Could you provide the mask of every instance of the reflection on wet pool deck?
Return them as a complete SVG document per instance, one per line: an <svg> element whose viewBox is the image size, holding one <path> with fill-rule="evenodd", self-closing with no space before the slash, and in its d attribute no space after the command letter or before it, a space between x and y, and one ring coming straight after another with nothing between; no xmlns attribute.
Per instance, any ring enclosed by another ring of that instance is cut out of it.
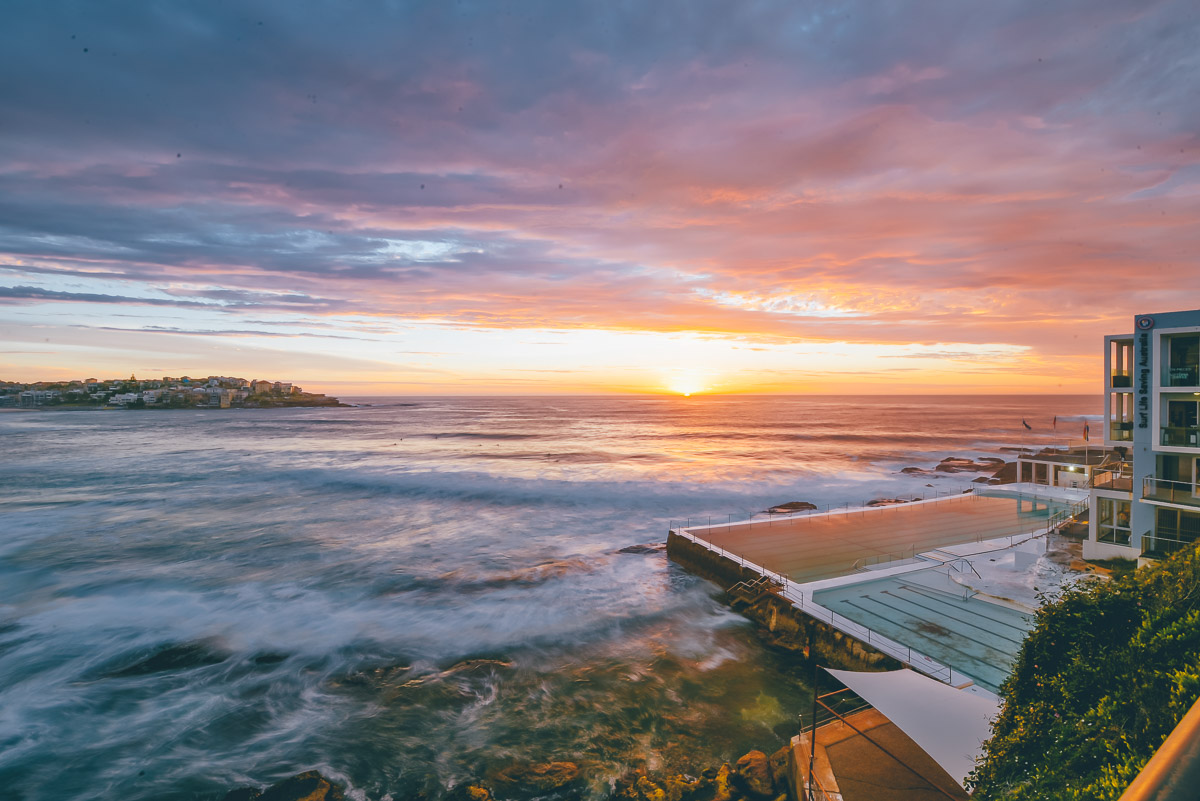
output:
<svg viewBox="0 0 1200 801"><path fill-rule="evenodd" d="M1064 503L1052 499L1025 497L992 497L973 493L964 495L899 505L772 520L760 520L716 526L692 527L687 531L708 543L799 583L850 574L863 564L891 559L908 558L937 548L1028 533L1046 524L1050 515L1066 508Z"/></svg>
<svg viewBox="0 0 1200 801"><path fill-rule="evenodd" d="M944 566L815 592L812 600L828 609L969 676L982 686L995 693L1010 670L1025 635L1032 627L1033 616L999 604L976 598L971 590L951 579L952 566Z"/></svg>

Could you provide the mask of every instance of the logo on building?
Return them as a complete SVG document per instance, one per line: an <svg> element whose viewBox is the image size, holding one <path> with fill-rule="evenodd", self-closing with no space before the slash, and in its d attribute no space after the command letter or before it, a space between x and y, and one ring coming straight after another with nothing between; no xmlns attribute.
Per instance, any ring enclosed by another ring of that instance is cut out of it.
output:
<svg viewBox="0 0 1200 801"><path fill-rule="evenodd" d="M1154 318L1150 316L1141 316L1136 318L1135 323L1137 329L1145 331L1153 328L1155 324Z"/></svg>

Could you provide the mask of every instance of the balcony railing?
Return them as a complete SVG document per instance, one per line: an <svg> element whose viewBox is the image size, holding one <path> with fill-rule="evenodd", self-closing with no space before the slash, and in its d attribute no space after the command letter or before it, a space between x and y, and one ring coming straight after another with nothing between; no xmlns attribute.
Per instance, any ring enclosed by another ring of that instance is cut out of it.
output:
<svg viewBox="0 0 1200 801"><path fill-rule="evenodd" d="M1145 557L1157 559L1165 558L1178 551L1189 548L1193 548L1196 544L1195 540L1185 540L1172 537L1160 536L1154 536L1149 533L1143 535L1142 546L1142 552Z"/></svg>
<svg viewBox="0 0 1200 801"><path fill-rule="evenodd" d="M1172 481L1151 477L1146 477L1143 482L1142 499L1146 501L1189 505L1200 507L1200 485L1192 482L1180 481Z"/></svg>
<svg viewBox="0 0 1200 801"><path fill-rule="evenodd" d="M1161 428L1161 444L1165 446L1200 447L1200 427L1187 427L1165 426Z"/></svg>
<svg viewBox="0 0 1200 801"><path fill-rule="evenodd" d="M1130 388L1132 385L1132 378L1129 372L1113 372L1110 377L1110 386L1113 388Z"/></svg>
<svg viewBox="0 0 1200 801"><path fill-rule="evenodd" d="M1122 545L1128 545L1131 538L1131 530L1127 528L1117 528L1100 526L1097 537L1097 541L1101 542Z"/></svg>
<svg viewBox="0 0 1200 801"><path fill-rule="evenodd" d="M1110 425L1109 440L1114 441L1132 441L1133 437L1133 426L1132 422L1112 422Z"/></svg>
<svg viewBox="0 0 1200 801"><path fill-rule="evenodd" d="M1133 488L1132 465L1127 462L1110 462L1106 464L1093 469L1090 486L1096 489L1101 489L1131 493Z"/></svg>

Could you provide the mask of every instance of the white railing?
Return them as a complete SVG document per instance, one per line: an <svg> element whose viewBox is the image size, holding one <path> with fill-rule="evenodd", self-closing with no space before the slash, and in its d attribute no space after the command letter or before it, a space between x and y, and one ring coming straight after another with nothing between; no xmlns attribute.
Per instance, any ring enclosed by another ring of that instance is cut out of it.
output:
<svg viewBox="0 0 1200 801"><path fill-rule="evenodd" d="M741 554L727 550L684 529L671 529L675 534L777 583L777 593L809 616L873 647L877 650L926 675L949 684L954 684L953 666L942 664L865 626L815 602L810 591L806 597L803 584L794 581L785 575L748 560ZM1008 535L1009 547L1047 535L1074 518L1089 506L1085 499L1048 517L1044 527L1025 533L1024 539L1013 541L1018 535ZM963 559L964 555L948 553L942 563ZM882 555L877 558L879 562L894 561L889 558L898 555ZM891 507L869 507L869 509L886 509ZM959 678L970 678L960 672ZM717 525L710 528L719 529L724 527ZM914 545L912 558L916 557ZM984 541L981 534L977 541Z"/></svg>
<svg viewBox="0 0 1200 801"><path fill-rule="evenodd" d="M817 603L810 597L806 600L802 585L791 580L786 576L749 561L742 556L724 549L683 530L675 530L674 533L707 549L775 581L782 586L777 593L814 619L827 623L837 630L871 646L877 650L926 675L952 685L955 677L951 666L943 665L935 660L872 630ZM970 678L960 672L959 679Z"/></svg>

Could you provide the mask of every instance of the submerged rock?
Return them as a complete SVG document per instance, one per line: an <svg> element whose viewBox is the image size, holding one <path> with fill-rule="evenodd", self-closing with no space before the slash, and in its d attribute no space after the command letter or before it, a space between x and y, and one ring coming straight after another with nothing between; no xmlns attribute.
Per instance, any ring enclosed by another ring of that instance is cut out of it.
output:
<svg viewBox="0 0 1200 801"><path fill-rule="evenodd" d="M507 767L496 773L494 779L497 784L547 791L557 790L573 783L579 777L581 772L579 767L575 762L557 761L545 763L518 763Z"/></svg>
<svg viewBox="0 0 1200 801"><path fill-rule="evenodd" d="M784 746L769 757L762 751L754 750L744 755L732 767L729 763L705 768L697 778L684 774L657 776L640 769L617 781L614 793L616 797L630 801L767 801L772 798L786 801L789 794L786 772L790 747Z"/></svg>
<svg viewBox="0 0 1200 801"><path fill-rule="evenodd" d="M657 543L653 544L638 544L625 547L618 550L617 553L626 554L647 554L665 551L666 547L666 543Z"/></svg>
<svg viewBox="0 0 1200 801"><path fill-rule="evenodd" d="M909 503L909 500L898 498L878 498L867 502L866 506L871 507L889 506Z"/></svg>
<svg viewBox="0 0 1200 801"><path fill-rule="evenodd" d="M241 788L231 791L224 796L222 801L344 801L345 796L340 786L316 771L306 771L281 781L262 791L252 788Z"/></svg>
<svg viewBox="0 0 1200 801"><path fill-rule="evenodd" d="M494 801L494 797L490 789L483 785L475 782L469 782L469 783L456 786L447 796L448 801Z"/></svg>
<svg viewBox="0 0 1200 801"><path fill-rule="evenodd" d="M186 670L218 664L229 658L230 654L201 643L184 643L164 647L130 665L108 671L104 675L109 678L126 678L143 676L169 671Z"/></svg>

